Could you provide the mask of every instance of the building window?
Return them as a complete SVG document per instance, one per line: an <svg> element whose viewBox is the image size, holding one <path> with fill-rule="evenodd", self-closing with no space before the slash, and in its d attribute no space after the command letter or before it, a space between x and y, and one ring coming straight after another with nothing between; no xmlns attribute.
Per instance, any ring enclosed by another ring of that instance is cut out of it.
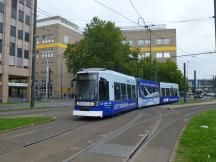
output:
<svg viewBox="0 0 216 162"><path fill-rule="evenodd" d="M145 57L150 57L150 53L145 53Z"/></svg>
<svg viewBox="0 0 216 162"><path fill-rule="evenodd" d="M168 52L164 52L164 58L170 58L170 53Z"/></svg>
<svg viewBox="0 0 216 162"><path fill-rule="evenodd" d="M10 26L10 36L16 37L16 27L12 26Z"/></svg>
<svg viewBox="0 0 216 162"><path fill-rule="evenodd" d="M133 46L133 41L128 41L128 44L131 46Z"/></svg>
<svg viewBox="0 0 216 162"><path fill-rule="evenodd" d="M25 0L19 0L19 4L20 3L24 5L25 4Z"/></svg>
<svg viewBox="0 0 216 162"><path fill-rule="evenodd" d="M1 21L0 23L0 33L3 33L3 27L4 25Z"/></svg>
<svg viewBox="0 0 216 162"><path fill-rule="evenodd" d="M17 0L11 0L11 4L12 8L17 9Z"/></svg>
<svg viewBox="0 0 216 162"><path fill-rule="evenodd" d="M24 40L23 39L23 31L22 30L18 30L18 39Z"/></svg>
<svg viewBox="0 0 216 162"><path fill-rule="evenodd" d="M17 18L17 10L16 9L12 7L11 10L11 17L15 19Z"/></svg>
<svg viewBox="0 0 216 162"><path fill-rule="evenodd" d="M24 57L25 59L29 59L29 51L28 50L24 50Z"/></svg>
<svg viewBox="0 0 216 162"><path fill-rule="evenodd" d="M163 57L162 53L156 53L156 57L158 58L162 58Z"/></svg>
<svg viewBox="0 0 216 162"><path fill-rule="evenodd" d="M4 13L4 3L0 2L0 12L3 13Z"/></svg>
<svg viewBox="0 0 216 162"><path fill-rule="evenodd" d="M10 54L11 56L15 56L15 43L10 42Z"/></svg>
<svg viewBox="0 0 216 162"><path fill-rule="evenodd" d="M123 43L121 44L128 45L132 46L133 45L133 41L128 41L126 40L121 42Z"/></svg>
<svg viewBox="0 0 216 162"><path fill-rule="evenodd" d="M2 40L0 40L0 53L2 53Z"/></svg>
<svg viewBox="0 0 216 162"><path fill-rule="evenodd" d="M29 42L30 37L29 33L25 32L25 41L28 42Z"/></svg>
<svg viewBox="0 0 216 162"><path fill-rule="evenodd" d="M68 36L64 36L64 43L67 44L69 43L69 37Z"/></svg>
<svg viewBox="0 0 216 162"><path fill-rule="evenodd" d="M163 39L157 39L156 42L157 45L159 45L163 44Z"/></svg>
<svg viewBox="0 0 216 162"><path fill-rule="evenodd" d="M24 21L24 15L23 11L19 10L19 21L22 22Z"/></svg>
<svg viewBox="0 0 216 162"><path fill-rule="evenodd" d="M123 42L122 40L122 44L125 45L126 43L125 39Z"/></svg>
<svg viewBox="0 0 216 162"><path fill-rule="evenodd" d="M32 0L26 0L26 6L30 8L34 8L30 5L32 5Z"/></svg>
<svg viewBox="0 0 216 162"><path fill-rule="evenodd" d="M28 25L30 25L30 16L29 15L25 15L25 23Z"/></svg>
<svg viewBox="0 0 216 162"><path fill-rule="evenodd" d="M144 45L145 41L143 40L138 40L138 45L141 45L139 46Z"/></svg>
<svg viewBox="0 0 216 162"><path fill-rule="evenodd" d="M144 43L145 41L145 45L149 45L150 44L150 40L145 40Z"/></svg>
<svg viewBox="0 0 216 162"><path fill-rule="evenodd" d="M163 42L163 44L170 44L171 40L169 39L164 39Z"/></svg>
<svg viewBox="0 0 216 162"><path fill-rule="evenodd" d="M21 48L17 48L17 57L22 58L22 49Z"/></svg>

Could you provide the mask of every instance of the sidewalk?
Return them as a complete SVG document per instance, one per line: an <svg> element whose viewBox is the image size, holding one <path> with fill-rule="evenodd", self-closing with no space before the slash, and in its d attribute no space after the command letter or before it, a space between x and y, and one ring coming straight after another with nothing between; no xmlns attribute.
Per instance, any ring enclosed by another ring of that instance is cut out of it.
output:
<svg viewBox="0 0 216 162"><path fill-rule="evenodd" d="M209 105L216 104L216 100L212 101L210 101L195 103L189 103L176 105L172 104L164 105L162 106L163 108L172 109L180 108L189 107L203 105Z"/></svg>
<svg viewBox="0 0 216 162"><path fill-rule="evenodd" d="M50 99L46 101L39 101L35 102L35 108L43 108L60 107L72 107L74 105L74 101L71 99ZM11 110L15 109L30 108L30 103L7 103L9 104L5 103L7 104L0 104L0 111L3 110Z"/></svg>

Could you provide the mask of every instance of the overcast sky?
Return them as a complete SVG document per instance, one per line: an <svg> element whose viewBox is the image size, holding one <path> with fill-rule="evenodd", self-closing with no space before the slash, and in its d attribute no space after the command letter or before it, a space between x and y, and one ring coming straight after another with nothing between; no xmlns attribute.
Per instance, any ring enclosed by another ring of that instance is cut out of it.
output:
<svg viewBox="0 0 216 162"><path fill-rule="evenodd" d="M141 16L142 16L147 24L166 24L168 28L176 28L177 32L177 56L188 54L215 51L214 32L214 19L211 18L214 14L213 0L131 0ZM101 19L115 22L119 26L134 26L137 25L111 11L92 0L38 0L38 17L43 18L49 16L59 15L73 22L82 28L95 16L97 16ZM183 63L186 62L188 66L189 78L193 79L193 71L197 69L197 78L202 79L208 79L216 75L216 54L210 54L206 55L201 55L193 57L177 57L178 68L183 71ZM129 0L96 0L105 5L136 22L139 17ZM190 21L182 22L184 20L188 20ZM46 13L42 10L46 10Z"/></svg>

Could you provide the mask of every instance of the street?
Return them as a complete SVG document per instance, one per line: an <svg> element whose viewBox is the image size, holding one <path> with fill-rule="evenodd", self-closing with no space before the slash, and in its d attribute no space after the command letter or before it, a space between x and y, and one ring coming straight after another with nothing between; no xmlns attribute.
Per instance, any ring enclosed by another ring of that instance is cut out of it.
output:
<svg viewBox="0 0 216 162"><path fill-rule="evenodd" d="M168 162L173 155L173 151L175 147L176 141L181 131L184 127L186 123L192 116L209 109L216 108L216 104L209 105L206 105L173 109L167 109L170 105L150 107L121 114L117 116L102 119L96 118L80 118L71 116L72 108L68 107L57 107L33 110L26 110L14 112L1 112L0 116L36 116L34 115L55 116L56 120L45 124L37 125L0 134L0 141L1 145L0 150L0 161L20 161L24 162L35 161L53 161L60 162L58 161L93 162L111 162L131 161L138 162Z"/></svg>

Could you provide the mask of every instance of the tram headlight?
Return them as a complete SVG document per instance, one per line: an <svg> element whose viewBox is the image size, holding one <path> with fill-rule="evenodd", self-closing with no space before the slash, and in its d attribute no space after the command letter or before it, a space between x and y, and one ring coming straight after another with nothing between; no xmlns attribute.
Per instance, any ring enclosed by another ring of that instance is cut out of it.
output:
<svg viewBox="0 0 216 162"><path fill-rule="evenodd" d="M78 102L76 102L76 105L79 106L81 104Z"/></svg>
<svg viewBox="0 0 216 162"><path fill-rule="evenodd" d="M90 106L96 106L98 104L96 102L92 102L91 101Z"/></svg>

